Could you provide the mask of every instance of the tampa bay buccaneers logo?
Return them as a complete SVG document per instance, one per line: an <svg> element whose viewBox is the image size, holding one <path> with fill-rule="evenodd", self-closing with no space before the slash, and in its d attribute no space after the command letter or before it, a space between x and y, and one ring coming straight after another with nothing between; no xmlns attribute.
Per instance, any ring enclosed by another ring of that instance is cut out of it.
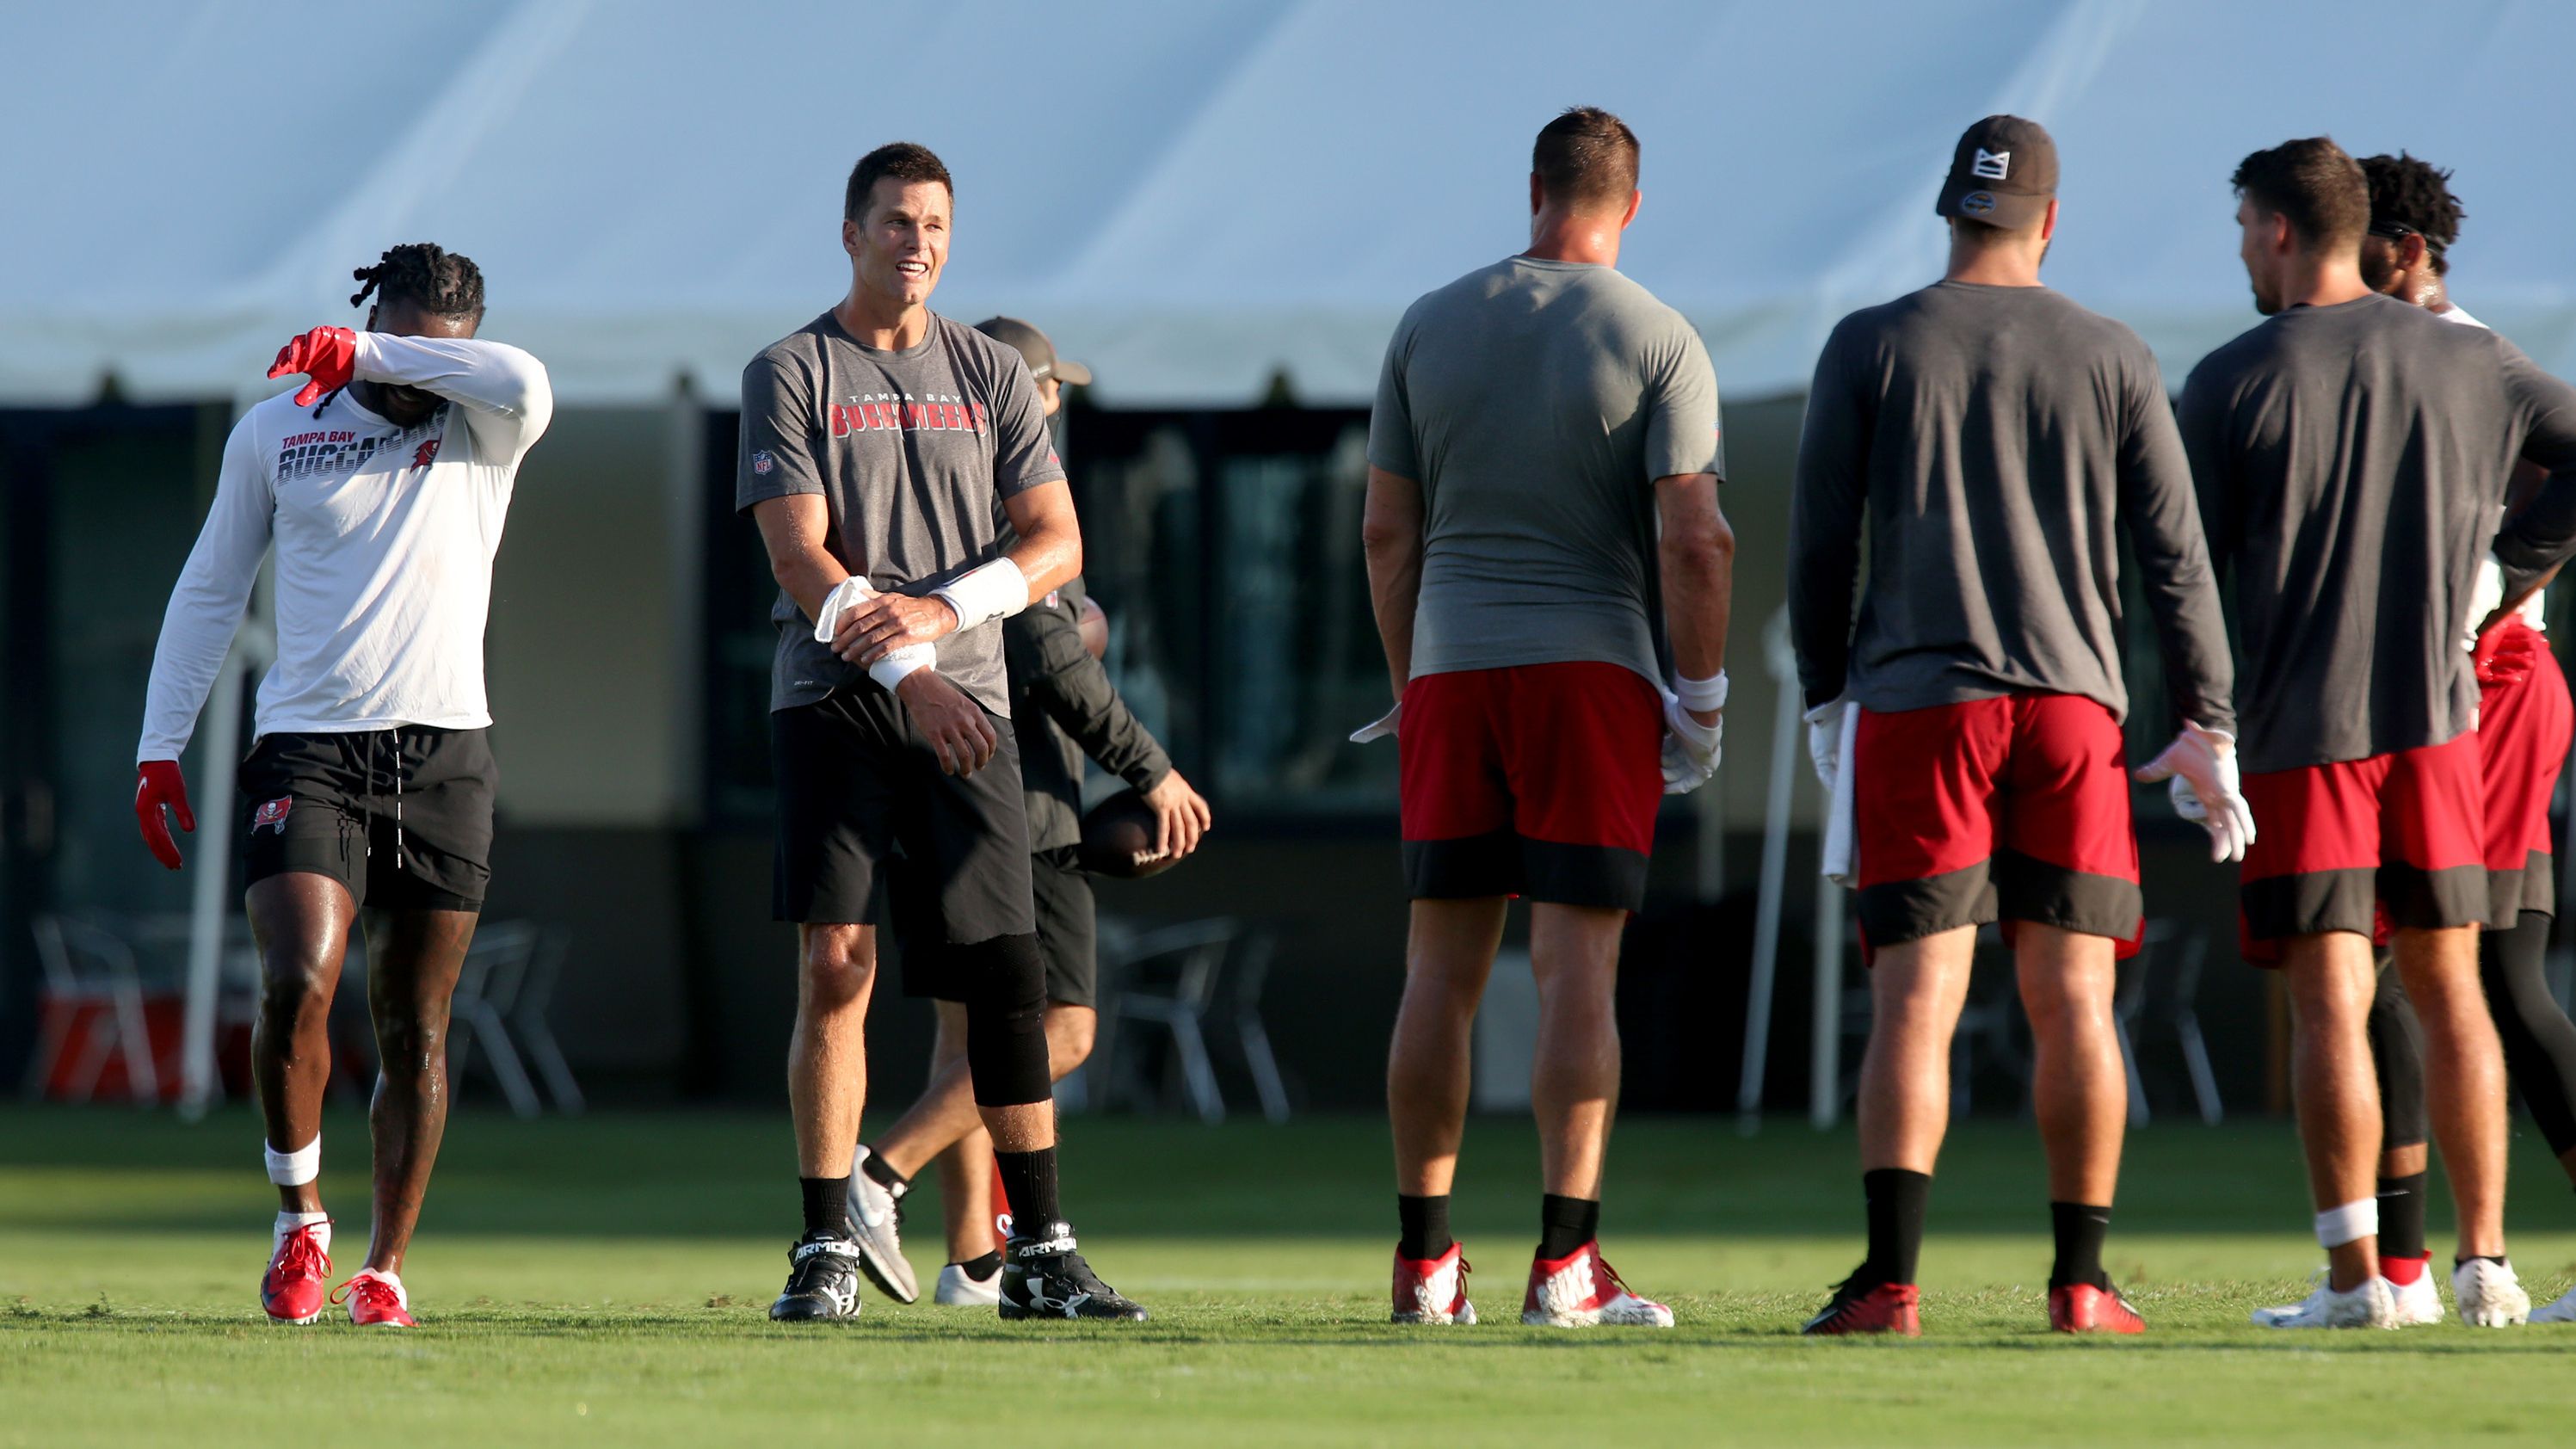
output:
<svg viewBox="0 0 2576 1449"><path fill-rule="evenodd" d="M413 455L410 466L414 468L425 468L433 464L440 447L441 439L432 438L418 445Z"/></svg>
<svg viewBox="0 0 2576 1449"><path fill-rule="evenodd" d="M281 797L261 804L256 808L250 829L254 834L263 828L272 828L282 838L292 805L292 797Z"/></svg>

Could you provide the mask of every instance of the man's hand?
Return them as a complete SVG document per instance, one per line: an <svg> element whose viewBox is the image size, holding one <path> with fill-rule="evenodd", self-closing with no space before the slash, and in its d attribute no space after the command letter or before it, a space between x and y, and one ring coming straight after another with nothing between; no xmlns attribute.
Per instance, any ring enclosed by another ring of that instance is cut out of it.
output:
<svg viewBox="0 0 2576 1449"><path fill-rule="evenodd" d="M272 379L292 374L305 374L309 379L292 400L296 407L308 406L328 392L349 386L354 374L355 331L344 327L319 326L293 339L281 348L267 376Z"/></svg>
<svg viewBox="0 0 2576 1449"><path fill-rule="evenodd" d="M139 764L135 809L145 843L157 860L173 871L182 868L182 856L168 828L164 807L174 815L182 831L193 833L195 824L180 766L176 761L146 761Z"/></svg>
<svg viewBox="0 0 2576 1449"><path fill-rule="evenodd" d="M2169 794L2178 816L2201 824L2212 837L2212 862L2241 862L2256 836L2255 820L2241 792L2240 766L2234 755L2234 736L2186 722L2172 744L2134 775L2141 784L2170 780Z"/></svg>
<svg viewBox="0 0 2576 1449"><path fill-rule="evenodd" d="M1666 794L1686 794L1713 778L1722 754L1722 711L1696 711L1683 708L1677 696L1668 690L1663 692L1665 720L1667 729L1662 748L1662 769Z"/></svg>
<svg viewBox="0 0 2576 1449"><path fill-rule="evenodd" d="M855 608L845 610L836 629L832 647L844 661L861 666L872 664L897 648L933 642L956 630L958 616L947 602L933 598L918 598L898 593L881 593Z"/></svg>
<svg viewBox="0 0 2576 1449"><path fill-rule="evenodd" d="M998 736L982 708L936 669L923 668L907 676L894 690L914 725L934 751L944 773L963 777L988 764L998 749Z"/></svg>
<svg viewBox="0 0 2576 1449"><path fill-rule="evenodd" d="M1208 804L1175 769L1140 797L1156 816L1155 857L1168 856L1176 860L1193 852L1212 823Z"/></svg>

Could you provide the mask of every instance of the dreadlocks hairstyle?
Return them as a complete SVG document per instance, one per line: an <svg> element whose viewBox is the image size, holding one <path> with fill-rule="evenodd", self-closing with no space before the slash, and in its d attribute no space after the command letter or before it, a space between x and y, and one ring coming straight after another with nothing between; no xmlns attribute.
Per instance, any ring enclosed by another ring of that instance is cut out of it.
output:
<svg viewBox="0 0 2576 1449"><path fill-rule="evenodd" d="M2385 154L2363 158L2360 162L2368 182L2373 223L2395 222L2422 235L2436 275L2447 274L2447 247L2456 241L2465 210L2447 185L2453 173L2402 152L2393 157Z"/></svg>
<svg viewBox="0 0 2576 1449"><path fill-rule="evenodd" d="M353 278L362 284L350 300L352 307L363 305L372 292L382 301L407 301L436 317L481 317L485 305L483 277L473 260L428 243L401 244L383 252L377 264L353 270Z"/></svg>

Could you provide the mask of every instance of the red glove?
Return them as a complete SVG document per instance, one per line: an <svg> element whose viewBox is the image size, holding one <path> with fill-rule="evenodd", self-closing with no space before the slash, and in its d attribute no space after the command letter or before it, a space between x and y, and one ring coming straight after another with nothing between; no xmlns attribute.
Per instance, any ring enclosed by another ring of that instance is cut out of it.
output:
<svg viewBox="0 0 2576 1449"><path fill-rule="evenodd" d="M139 763L135 810L145 843L157 860L173 871L181 868L182 858L164 816L165 807L173 812L182 831L193 833L195 825L180 767L176 761L162 760Z"/></svg>
<svg viewBox="0 0 2576 1449"><path fill-rule="evenodd" d="M2487 631L2477 642L2473 655L2475 675L2482 689L2517 682L2528 676L2540 651L2547 647L2542 635L2516 619L2508 619Z"/></svg>
<svg viewBox="0 0 2576 1449"><path fill-rule="evenodd" d="M309 380L295 395L293 404L300 407L312 404L324 394L347 386L353 379L355 332L343 327L319 326L293 339L281 348L267 376L272 379L291 374L305 374Z"/></svg>

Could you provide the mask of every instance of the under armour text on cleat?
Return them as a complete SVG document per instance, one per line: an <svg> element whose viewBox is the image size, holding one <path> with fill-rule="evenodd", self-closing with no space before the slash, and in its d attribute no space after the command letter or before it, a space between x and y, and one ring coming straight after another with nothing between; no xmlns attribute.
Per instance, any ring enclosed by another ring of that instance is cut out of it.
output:
<svg viewBox="0 0 2576 1449"><path fill-rule="evenodd" d="M2141 1334L2146 1330L2142 1318L2115 1287L2099 1287L2089 1284L2073 1284L2052 1289L2049 1298L2050 1327L2056 1332L2071 1333Z"/></svg>
<svg viewBox="0 0 2576 1449"><path fill-rule="evenodd" d="M2400 1326L2394 1291L2385 1278L2374 1275L2350 1290L2337 1290L2322 1280L2308 1298L2299 1304L2257 1310L2251 1317L2257 1325L2285 1329L2396 1328Z"/></svg>
<svg viewBox="0 0 2576 1449"><path fill-rule="evenodd" d="M962 1265L951 1263L941 1268L934 1290L934 1303L943 1306L968 1306L992 1308L1000 1303L1000 1273L998 1269L989 1277L978 1279L969 1274Z"/></svg>
<svg viewBox="0 0 2576 1449"><path fill-rule="evenodd" d="M1044 1234L1011 1238L1006 1244L1000 1281L999 1316L1007 1320L1047 1318L1143 1321L1148 1317L1146 1309L1122 1297L1096 1276L1078 1251L1072 1226L1058 1220Z"/></svg>
<svg viewBox="0 0 2576 1449"><path fill-rule="evenodd" d="M2530 1299L2509 1263L2475 1256L2456 1266L2452 1280L2453 1294L2461 1323L2473 1327L2503 1327L2524 1324L2531 1315Z"/></svg>
<svg viewBox="0 0 2576 1449"><path fill-rule="evenodd" d="M1920 1337L1919 1291L1916 1285L1889 1283L1872 1279L1865 1266L1838 1285L1827 1305L1802 1326L1802 1334L1826 1336L1892 1333L1907 1337Z"/></svg>
<svg viewBox="0 0 2576 1449"><path fill-rule="evenodd" d="M1461 1246L1453 1242L1446 1252L1433 1260L1408 1259L1399 1248L1394 1256L1392 1289L1393 1305L1391 1322L1401 1324L1474 1325L1478 1319L1467 1293L1467 1277L1470 1271Z"/></svg>
<svg viewBox="0 0 2576 1449"><path fill-rule="evenodd" d="M771 1305L770 1318L781 1322L822 1321L856 1318L860 1312L857 1293L861 1271L859 1246L851 1240L817 1232L808 1234L790 1249L791 1270L781 1294Z"/></svg>
<svg viewBox="0 0 2576 1449"><path fill-rule="evenodd" d="M1562 1327L1595 1325L1669 1327L1675 1322L1670 1308L1632 1293L1601 1255L1596 1240L1584 1244L1562 1259L1533 1259L1521 1320L1525 1325Z"/></svg>
<svg viewBox="0 0 2576 1449"><path fill-rule="evenodd" d="M331 1302L346 1302L353 1325L361 1326L414 1327L417 1321L408 1312L407 1293L398 1276L369 1268L361 1271L334 1291Z"/></svg>
<svg viewBox="0 0 2576 1449"><path fill-rule="evenodd" d="M260 1291L263 1310L272 1321L291 1324L309 1324L318 1320L325 1309L330 1261L326 1248L328 1224L299 1225L275 1237L272 1257L263 1275Z"/></svg>
<svg viewBox="0 0 2576 1449"><path fill-rule="evenodd" d="M900 1200L864 1170L869 1149L861 1146L849 1177L848 1210L863 1273L878 1289L899 1303L913 1304L919 1297L916 1274L902 1252L899 1237L901 1219Z"/></svg>

